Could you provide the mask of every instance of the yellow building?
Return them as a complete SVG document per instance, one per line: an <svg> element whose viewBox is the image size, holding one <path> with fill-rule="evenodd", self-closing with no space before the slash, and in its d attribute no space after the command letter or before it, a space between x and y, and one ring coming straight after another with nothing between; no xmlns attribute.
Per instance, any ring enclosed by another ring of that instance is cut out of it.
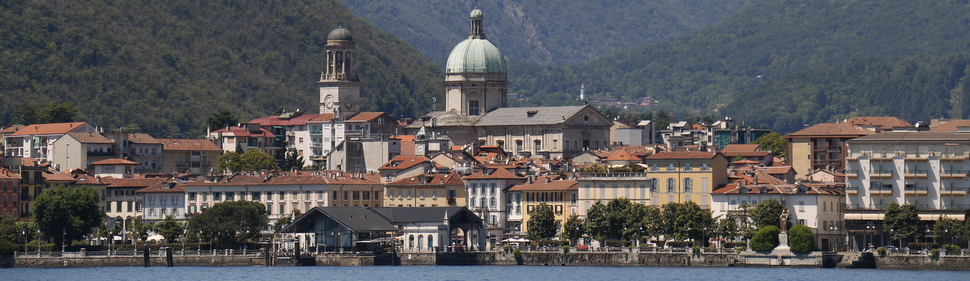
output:
<svg viewBox="0 0 970 281"><path fill-rule="evenodd" d="M577 207L578 195L578 183L574 180L554 180L555 176L548 176L546 177L538 177L534 182L513 186L509 191L522 193L522 203L525 207L526 211L523 215L522 222L523 220L522 229L528 231L528 223L534 210L542 203L544 203L552 208L557 227L557 236L561 235L564 221L573 215L578 215Z"/></svg>
<svg viewBox="0 0 970 281"><path fill-rule="evenodd" d="M409 177L385 184L385 191L384 206L391 207L466 207L465 183L458 174L422 174Z"/></svg>
<svg viewBox="0 0 970 281"><path fill-rule="evenodd" d="M645 162L648 168L648 174L656 190L652 195L650 202L658 206L672 202L683 203L691 200L706 210L710 208L710 192L715 188L728 182L727 173L727 159L719 153L707 151L678 151L674 152L661 152L646 157Z"/></svg>

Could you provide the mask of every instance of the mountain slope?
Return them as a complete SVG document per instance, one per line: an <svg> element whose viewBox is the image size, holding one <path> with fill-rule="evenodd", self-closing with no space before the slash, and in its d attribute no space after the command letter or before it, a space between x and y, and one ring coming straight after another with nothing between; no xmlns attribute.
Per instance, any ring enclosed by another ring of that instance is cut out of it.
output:
<svg viewBox="0 0 970 281"><path fill-rule="evenodd" d="M468 13L478 4L484 13L486 35L511 59L526 60L543 64L566 64L586 61L604 54L634 47L668 41L715 23L755 0L633 0L567 1L514 0L493 1L449 0L341 0L357 15L367 19L383 29L395 34L411 44L438 65L443 65L451 49L464 38L468 31Z"/></svg>
<svg viewBox="0 0 970 281"><path fill-rule="evenodd" d="M614 53L580 65L539 70L526 67L511 68L512 91L529 98L524 104L542 104L546 102L574 99L581 83L586 83L588 96L595 98L610 96L629 101L642 97L652 97L660 101L660 107L681 114L706 114L714 111L717 105L730 104L740 93L757 87L768 81L794 71L835 64L863 57L878 57L893 58L924 53L937 55L963 51L970 45L970 17L967 1L934 1L870 0L844 1L811 0L807 1L771 0L749 5L716 25L675 41ZM759 102L747 98L736 103Z"/></svg>
<svg viewBox="0 0 970 281"><path fill-rule="evenodd" d="M441 71L401 40L350 14L341 4L334 1L258 1L250 0L207 2L162 0L158 1L56 1L0 1L0 50L0 124L10 124L15 105L23 102L68 101L77 103L80 111L76 119L109 128L136 126L158 137L199 137L205 132L205 116L219 109L231 109L243 120L270 114L279 107L316 114L319 98L316 82L324 68L326 35L341 23L353 32L357 43L357 65L362 83L362 109L387 111L395 116L413 116L427 110L432 95L440 91Z"/></svg>

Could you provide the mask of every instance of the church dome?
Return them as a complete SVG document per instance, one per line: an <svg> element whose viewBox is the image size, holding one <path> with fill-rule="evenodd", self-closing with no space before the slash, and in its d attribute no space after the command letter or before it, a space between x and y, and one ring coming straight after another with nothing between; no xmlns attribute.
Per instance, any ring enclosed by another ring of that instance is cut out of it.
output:
<svg viewBox="0 0 970 281"><path fill-rule="evenodd" d="M470 17L474 18L478 18L483 17L483 14L481 10L476 7L476 8L471 11L470 16Z"/></svg>
<svg viewBox="0 0 970 281"><path fill-rule="evenodd" d="M469 38L459 43L452 51L447 61L446 68L446 73L506 73L506 64L503 53L487 39L477 39Z"/></svg>
<svg viewBox="0 0 970 281"><path fill-rule="evenodd" d="M342 27L338 27L330 32L327 39L329 41L353 41L353 38L351 32L347 29Z"/></svg>

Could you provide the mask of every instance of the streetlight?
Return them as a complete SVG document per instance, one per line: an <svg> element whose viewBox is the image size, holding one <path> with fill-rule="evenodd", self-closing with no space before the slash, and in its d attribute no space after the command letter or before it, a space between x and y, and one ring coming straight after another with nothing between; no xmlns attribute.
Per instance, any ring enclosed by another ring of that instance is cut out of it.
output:
<svg viewBox="0 0 970 281"><path fill-rule="evenodd" d="M62 255L64 254L66 247L66 229L62 228L63 233L62 236Z"/></svg>
<svg viewBox="0 0 970 281"><path fill-rule="evenodd" d="M829 226L829 229L830 233L837 232L838 230L838 228L833 224ZM835 244L836 251L839 249L837 249L838 244L836 243L832 243ZM836 241L837 243L837 238Z"/></svg>
<svg viewBox="0 0 970 281"><path fill-rule="evenodd" d="M866 236L867 236L869 241L866 246L866 249L870 248L872 243L872 239L871 237L868 233L870 232L868 231L873 231L875 228L873 222L868 222L867 226L866 227Z"/></svg>

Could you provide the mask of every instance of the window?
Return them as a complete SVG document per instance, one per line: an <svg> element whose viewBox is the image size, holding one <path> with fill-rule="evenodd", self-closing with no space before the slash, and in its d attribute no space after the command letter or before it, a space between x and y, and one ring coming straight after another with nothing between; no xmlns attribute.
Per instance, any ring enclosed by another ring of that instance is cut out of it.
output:
<svg viewBox="0 0 970 281"><path fill-rule="evenodd" d="M659 172L660 168L659 170L659 164L651 164L650 167L650 171L653 172Z"/></svg>
<svg viewBox="0 0 970 281"><path fill-rule="evenodd" d="M710 169L709 164L705 163L702 163L700 169L700 171L709 171Z"/></svg>
<svg viewBox="0 0 970 281"><path fill-rule="evenodd" d="M522 140L515 140L515 151L522 151L523 149L523 144Z"/></svg>
<svg viewBox="0 0 970 281"><path fill-rule="evenodd" d="M261 192L252 192L251 195L252 201L260 201L261 199Z"/></svg>
<svg viewBox="0 0 970 281"><path fill-rule="evenodd" d="M360 192L358 191L354 191L352 192L353 198L353 200L359 200L360 198Z"/></svg>
<svg viewBox="0 0 970 281"><path fill-rule="evenodd" d="M197 193L195 192L190 192L188 198L189 201L196 201L197 197Z"/></svg>
<svg viewBox="0 0 970 281"><path fill-rule="evenodd" d="M213 192L213 201L221 201L221 192Z"/></svg>
<svg viewBox="0 0 970 281"><path fill-rule="evenodd" d="M675 164L671 163L669 164L667 164L667 166L666 171L671 172L676 171L676 169Z"/></svg>
<svg viewBox="0 0 970 281"><path fill-rule="evenodd" d="M689 163L683 165L683 169L685 172L689 172L692 171L692 165Z"/></svg>
<svg viewBox="0 0 970 281"><path fill-rule="evenodd" d="M447 191L448 193L447 197L450 198L456 198L457 191L455 190L449 190Z"/></svg>
<svg viewBox="0 0 970 281"><path fill-rule="evenodd" d="M490 206L491 208L495 208L496 206L496 198L492 197L491 199L490 197Z"/></svg>
<svg viewBox="0 0 970 281"><path fill-rule="evenodd" d="M667 192L670 193L676 192L676 179L672 178L668 178L667 181Z"/></svg>
<svg viewBox="0 0 970 281"><path fill-rule="evenodd" d="M708 192L709 188L709 178L705 177L702 177L702 192Z"/></svg>
<svg viewBox="0 0 970 281"><path fill-rule="evenodd" d="M473 195L477 195L478 194L477 192L478 184L476 183L472 183L471 186L470 191Z"/></svg>
<svg viewBox="0 0 970 281"><path fill-rule="evenodd" d="M649 184L650 182L650 192L654 193L659 192L659 179L655 178L651 178Z"/></svg>
<svg viewBox="0 0 970 281"><path fill-rule="evenodd" d="M542 150L541 140L534 140L534 149L537 151Z"/></svg>
<svg viewBox="0 0 970 281"><path fill-rule="evenodd" d="M287 203L279 203L278 215L279 214L285 214L286 204Z"/></svg>
<svg viewBox="0 0 970 281"><path fill-rule="evenodd" d="M692 191L692 178L684 178L684 184L683 189L685 193L691 193Z"/></svg>
<svg viewBox="0 0 970 281"><path fill-rule="evenodd" d="M419 198L422 199L426 198L425 197L425 190L420 190L419 194Z"/></svg>
<svg viewBox="0 0 970 281"><path fill-rule="evenodd" d="M363 200L370 200L370 191L364 191L363 194ZM375 197L377 197L376 195Z"/></svg>
<svg viewBox="0 0 970 281"><path fill-rule="evenodd" d="M480 114L480 110L479 101L475 100L468 102L468 115L476 116Z"/></svg>

